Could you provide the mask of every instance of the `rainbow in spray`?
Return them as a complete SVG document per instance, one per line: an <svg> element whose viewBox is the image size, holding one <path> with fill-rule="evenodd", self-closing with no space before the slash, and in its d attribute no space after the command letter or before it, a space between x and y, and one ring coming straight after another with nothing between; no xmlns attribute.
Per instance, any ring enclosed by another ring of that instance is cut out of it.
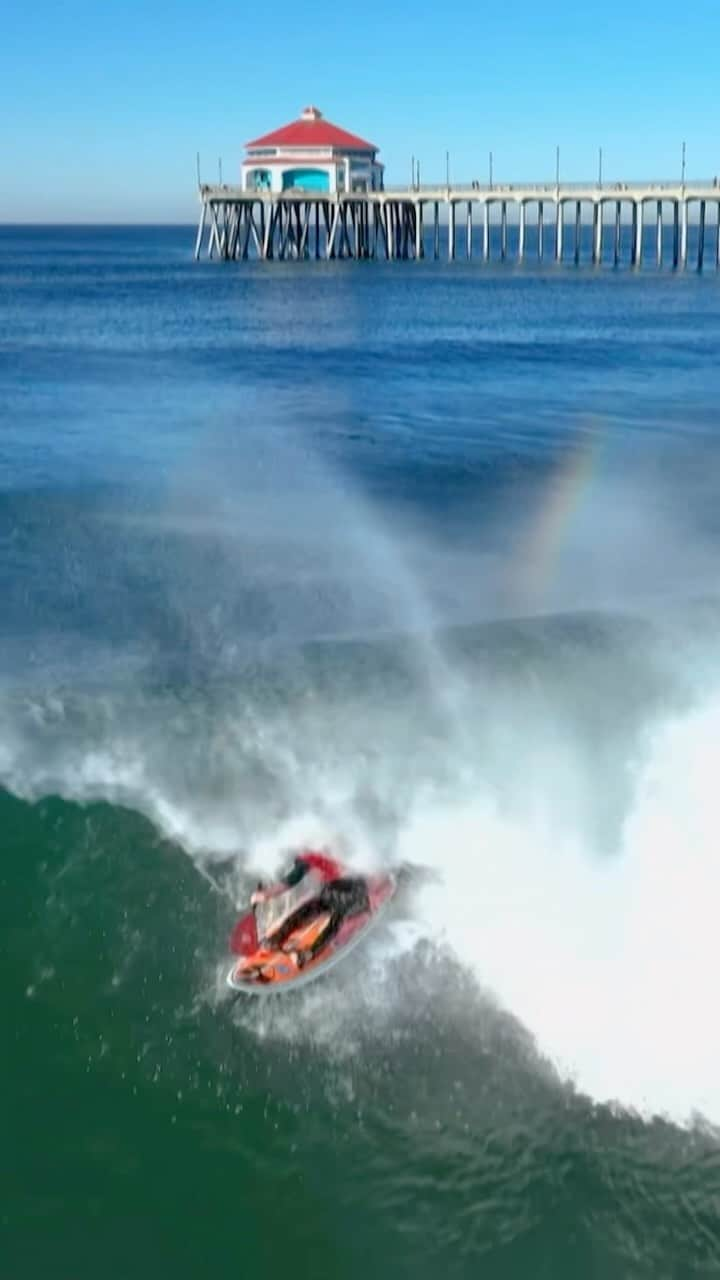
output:
<svg viewBox="0 0 720 1280"><path fill-rule="evenodd" d="M516 603L525 610L542 608L577 523L580 512L586 507L608 434L596 423L587 423L575 439L572 447L563 456L559 465L547 483L539 509L535 514L528 534L521 542L515 586Z"/></svg>

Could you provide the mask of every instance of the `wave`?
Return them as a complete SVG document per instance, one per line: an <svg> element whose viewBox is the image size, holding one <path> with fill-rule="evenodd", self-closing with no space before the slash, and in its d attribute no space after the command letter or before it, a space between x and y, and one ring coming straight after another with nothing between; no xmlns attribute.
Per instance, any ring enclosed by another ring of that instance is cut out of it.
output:
<svg viewBox="0 0 720 1280"><path fill-rule="evenodd" d="M200 692L131 690L5 697L0 745L0 782L30 800L46 794L123 804L144 814L206 873L223 864L229 898L242 898L250 875L273 874L294 845L321 840L362 865L405 863L428 871L408 901L413 921L390 931L374 953L376 968L364 998L365 1018L385 1028L403 955L428 946L453 959L445 971L456 988L463 974L523 1025L560 1077L595 1099L686 1122L696 1113L720 1122L720 1088L715 1070L720 1044L711 995L720 949L714 922L720 878L714 848L720 823L715 778L720 705L711 654L700 672L696 654L678 663L675 635L670 658L647 629L593 618L471 630L436 648L432 679L419 679L417 661L376 645L320 646L292 672L255 669L245 685ZM274 1031L287 1036L352 1018L330 983L311 995L304 1015L272 1014ZM465 1017L487 1019L488 1004L465 1002Z"/></svg>

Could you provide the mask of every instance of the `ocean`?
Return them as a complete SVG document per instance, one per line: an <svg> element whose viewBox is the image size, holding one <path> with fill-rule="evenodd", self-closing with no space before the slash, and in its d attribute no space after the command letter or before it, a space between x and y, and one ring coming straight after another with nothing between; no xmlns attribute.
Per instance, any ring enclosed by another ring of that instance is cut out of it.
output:
<svg viewBox="0 0 720 1280"><path fill-rule="evenodd" d="M715 272L507 263L193 263L193 228L0 228L0 1004L4 1030L0 1060L0 1275L8 1280L279 1275L335 1280L372 1276L676 1280L720 1275L720 1032L717 1021L720 636L720 282ZM358 868L403 868L396 905L348 963L296 995L233 1004L224 985L229 931L251 887L307 844L324 845Z"/></svg>

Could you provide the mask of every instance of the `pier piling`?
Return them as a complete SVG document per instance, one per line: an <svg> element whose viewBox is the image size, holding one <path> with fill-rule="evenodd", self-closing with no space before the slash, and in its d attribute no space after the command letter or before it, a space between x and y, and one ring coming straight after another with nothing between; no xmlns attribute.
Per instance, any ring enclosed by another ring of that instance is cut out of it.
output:
<svg viewBox="0 0 720 1280"><path fill-rule="evenodd" d="M680 266L684 269L687 264L688 234L688 213L687 200L683 199L681 203L680 253Z"/></svg>
<svg viewBox="0 0 720 1280"><path fill-rule="evenodd" d="M593 262L596 266L601 263L602 257L603 210L603 202L599 200L593 204Z"/></svg>
<svg viewBox="0 0 720 1280"><path fill-rule="evenodd" d="M698 243L697 266L698 271L702 271L703 267L704 255L705 226L706 212L706 200L700 200L698 235Z"/></svg>
<svg viewBox="0 0 720 1280"><path fill-rule="evenodd" d="M526 215L526 205L525 201L521 201L519 207L518 253L518 261L522 263L524 259L525 247Z"/></svg>

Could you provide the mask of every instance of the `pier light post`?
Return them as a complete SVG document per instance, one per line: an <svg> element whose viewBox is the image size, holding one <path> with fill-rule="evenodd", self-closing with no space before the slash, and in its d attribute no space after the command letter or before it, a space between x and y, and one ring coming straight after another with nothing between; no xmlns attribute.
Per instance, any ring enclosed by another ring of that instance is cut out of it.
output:
<svg viewBox="0 0 720 1280"><path fill-rule="evenodd" d="M493 154L491 150L489 153L489 186L492 191L493 185Z"/></svg>
<svg viewBox="0 0 720 1280"><path fill-rule="evenodd" d="M684 196L685 188L686 156L686 144L684 140L682 143L681 178L681 183L683 194Z"/></svg>
<svg viewBox="0 0 720 1280"><path fill-rule="evenodd" d="M223 185L222 180L222 160L219 156L218 161L219 185L221 186Z"/></svg>
<svg viewBox="0 0 720 1280"><path fill-rule="evenodd" d="M415 187L415 159L413 155L411 158L411 187L414 191Z"/></svg>

